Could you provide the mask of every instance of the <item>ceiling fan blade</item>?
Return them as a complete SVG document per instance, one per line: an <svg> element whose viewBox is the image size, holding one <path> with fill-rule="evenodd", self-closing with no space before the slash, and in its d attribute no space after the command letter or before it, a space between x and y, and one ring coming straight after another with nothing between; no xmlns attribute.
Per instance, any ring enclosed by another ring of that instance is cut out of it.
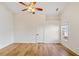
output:
<svg viewBox="0 0 79 59"><path fill-rule="evenodd" d="M28 6L24 3L22 2L18 2L21 4L25 6Z"/></svg>
<svg viewBox="0 0 79 59"><path fill-rule="evenodd" d="M28 9L24 9L21 11L26 11Z"/></svg>
<svg viewBox="0 0 79 59"><path fill-rule="evenodd" d="M41 8L36 8L36 10L43 11L43 9Z"/></svg>

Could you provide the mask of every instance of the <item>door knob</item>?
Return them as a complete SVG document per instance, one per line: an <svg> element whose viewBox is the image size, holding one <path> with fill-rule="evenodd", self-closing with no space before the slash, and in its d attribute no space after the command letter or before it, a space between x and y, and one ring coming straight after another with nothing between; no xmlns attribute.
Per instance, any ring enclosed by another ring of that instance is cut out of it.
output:
<svg viewBox="0 0 79 59"><path fill-rule="evenodd" d="M36 34L37 37L39 34Z"/></svg>

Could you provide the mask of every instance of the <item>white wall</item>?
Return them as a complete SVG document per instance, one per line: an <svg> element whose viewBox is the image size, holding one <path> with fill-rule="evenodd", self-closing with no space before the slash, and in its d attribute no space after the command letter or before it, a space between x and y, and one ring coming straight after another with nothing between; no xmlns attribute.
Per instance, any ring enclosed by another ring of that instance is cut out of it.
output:
<svg viewBox="0 0 79 59"><path fill-rule="evenodd" d="M15 14L15 27L14 25L15 29L15 40L13 40L17 43L35 43L33 42L37 43L41 42L50 43L59 43L59 39L60 41L59 36L59 19L56 17L47 17L44 15L40 15L34 14L36 15L28 13L27 14L25 13L18 13L20 14ZM36 35L37 34L39 35Z"/></svg>
<svg viewBox="0 0 79 59"><path fill-rule="evenodd" d="M2 48L12 43L13 41L13 17L9 10L3 5L2 4L1 2L0 4L0 48Z"/></svg>
<svg viewBox="0 0 79 59"><path fill-rule="evenodd" d="M15 29L15 40L13 40L17 43L33 43L37 41L38 42L43 42L43 30L44 26L43 28L44 25L45 15L40 15L28 13L27 14L25 13L18 13L20 14L16 14L15 17L15 25L14 23L15 27L14 25ZM36 36L36 34L39 34L39 36Z"/></svg>
<svg viewBox="0 0 79 59"><path fill-rule="evenodd" d="M69 39L67 40L63 39L63 35L61 35L61 43L63 44L70 49L79 55L79 3L70 3L63 11L61 17L61 25L67 24L68 22L69 26Z"/></svg>

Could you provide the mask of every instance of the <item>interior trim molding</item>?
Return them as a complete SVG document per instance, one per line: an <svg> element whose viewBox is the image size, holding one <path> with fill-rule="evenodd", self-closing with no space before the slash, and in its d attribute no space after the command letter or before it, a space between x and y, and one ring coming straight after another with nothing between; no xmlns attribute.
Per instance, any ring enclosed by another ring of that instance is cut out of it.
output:
<svg viewBox="0 0 79 59"><path fill-rule="evenodd" d="M66 47L62 44L60 42L60 45L62 45L64 50L71 54L73 56L79 56L79 55L74 52L70 49Z"/></svg>

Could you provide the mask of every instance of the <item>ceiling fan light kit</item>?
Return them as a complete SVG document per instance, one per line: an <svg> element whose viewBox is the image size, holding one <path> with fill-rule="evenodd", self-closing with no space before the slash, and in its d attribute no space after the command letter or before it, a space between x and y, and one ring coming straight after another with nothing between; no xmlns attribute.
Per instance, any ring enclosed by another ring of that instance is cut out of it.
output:
<svg viewBox="0 0 79 59"><path fill-rule="evenodd" d="M26 7L26 8L21 11L27 11L33 13L31 14L35 14L36 11L43 11L43 9L38 7L39 8L35 8L36 2L32 2L28 5L24 4L26 3L20 2L18 2Z"/></svg>

